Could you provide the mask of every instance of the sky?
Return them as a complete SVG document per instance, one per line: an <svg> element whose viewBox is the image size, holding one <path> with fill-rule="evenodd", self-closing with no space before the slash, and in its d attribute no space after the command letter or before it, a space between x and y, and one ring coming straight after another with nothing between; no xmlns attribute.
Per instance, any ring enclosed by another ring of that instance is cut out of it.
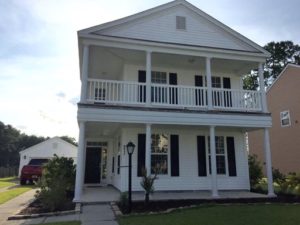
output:
<svg viewBox="0 0 300 225"><path fill-rule="evenodd" d="M25 133L41 136L57 136L66 135L78 138L78 126L76 116L80 90L78 55L77 32L79 30L123 17L169 2L164 0L49 0L0 0L0 121L13 126ZM295 44L300 44L300 16L299 12L300 0L252 0L248 1L234 0L190 0L189 2L220 21L262 46L271 41L292 40Z"/></svg>

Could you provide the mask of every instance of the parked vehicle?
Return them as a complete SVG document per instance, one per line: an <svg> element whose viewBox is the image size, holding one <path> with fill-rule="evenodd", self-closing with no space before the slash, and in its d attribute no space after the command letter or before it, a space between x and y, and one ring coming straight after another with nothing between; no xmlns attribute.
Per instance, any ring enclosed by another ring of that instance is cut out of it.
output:
<svg viewBox="0 0 300 225"><path fill-rule="evenodd" d="M21 169L20 183L21 185L25 185L28 182L33 183L33 182L38 180L42 175L42 165L48 162L48 159L31 159L28 164L28 165L23 166L22 171Z"/></svg>

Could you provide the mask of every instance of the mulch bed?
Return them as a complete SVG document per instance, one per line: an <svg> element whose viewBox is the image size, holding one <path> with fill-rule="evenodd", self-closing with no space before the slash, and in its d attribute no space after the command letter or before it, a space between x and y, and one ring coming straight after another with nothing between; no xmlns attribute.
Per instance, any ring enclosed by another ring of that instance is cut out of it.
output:
<svg viewBox="0 0 300 225"><path fill-rule="evenodd" d="M19 215L27 215L36 214L45 213L54 212L52 211L51 211L47 208L43 207L43 206L38 198L36 200L31 203L30 203L28 207L19 212ZM74 210L76 205L76 204L72 202L72 199L68 199L64 204L62 208L58 211L63 211Z"/></svg>
<svg viewBox="0 0 300 225"><path fill-rule="evenodd" d="M300 196L297 197L293 196L281 195L275 198L258 198L236 199L206 199L184 200L166 200L154 201L150 201L146 207L143 201L137 201L132 203L132 213L137 213L158 212L163 212L171 209L183 207L187 207L195 205L208 204L247 204L252 203L250 204L257 203L300 203ZM123 214L127 214L128 212L118 204L119 207Z"/></svg>

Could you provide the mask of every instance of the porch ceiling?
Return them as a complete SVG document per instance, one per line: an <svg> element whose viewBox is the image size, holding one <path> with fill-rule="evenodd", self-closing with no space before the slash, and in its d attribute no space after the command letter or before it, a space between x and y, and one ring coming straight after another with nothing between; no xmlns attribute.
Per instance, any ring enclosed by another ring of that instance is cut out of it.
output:
<svg viewBox="0 0 300 225"><path fill-rule="evenodd" d="M92 46L91 54L92 54L90 66L95 68L90 69L105 79L118 79L118 75L122 73L124 63L140 64L145 65L146 61L145 62L146 57L145 52L141 51L132 50L116 48L108 48L96 46ZM167 54L159 53L152 53L152 66L158 67L184 68L188 69L205 71L205 58L201 57L196 57L184 55ZM212 73L224 72L231 74L243 75L247 73L252 69L257 68L257 63L253 62L235 60L219 59L212 59ZM105 77L105 76L109 74L109 77Z"/></svg>
<svg viewBox="0 0 300 225"><path fill-rule="evenodd" d="M111 138L117 135L120 129L123 128L140 128L145 129L145 124L136 124L111 122L87 122L86 127L86 137L89 138ZM190 130L199 131L199 129L205 129L209 130L209 126L203 126L181 125L175 125L157 124L153 124L151 129L179 129ZM251 131L258 129L259 128L253 128L239 127L241 128L233 127L216 127L217 130L221 132L226 131L240 131L244 132Z"/></svg>

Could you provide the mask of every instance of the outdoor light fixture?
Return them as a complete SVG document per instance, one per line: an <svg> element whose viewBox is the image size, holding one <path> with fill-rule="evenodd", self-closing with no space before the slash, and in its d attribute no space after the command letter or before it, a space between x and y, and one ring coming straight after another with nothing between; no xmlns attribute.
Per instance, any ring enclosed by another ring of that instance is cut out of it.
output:
<svg viewBox="0 0 300 225"><path fill-rule="evenodd" d="M127 149L127 153L129 154L133 154L135 146L135 143L134 145L131 141L126 145Z"/></svg>
<svg viewBox="0 0 300 225"><path fill-rule="evenodd" d="M129 214L131 212L132 204L132 155L134 151L135 145L130 140L126 146L127 150L127 151L129 158L128 157L129 162L128 171L128 210Z"/></svg>

